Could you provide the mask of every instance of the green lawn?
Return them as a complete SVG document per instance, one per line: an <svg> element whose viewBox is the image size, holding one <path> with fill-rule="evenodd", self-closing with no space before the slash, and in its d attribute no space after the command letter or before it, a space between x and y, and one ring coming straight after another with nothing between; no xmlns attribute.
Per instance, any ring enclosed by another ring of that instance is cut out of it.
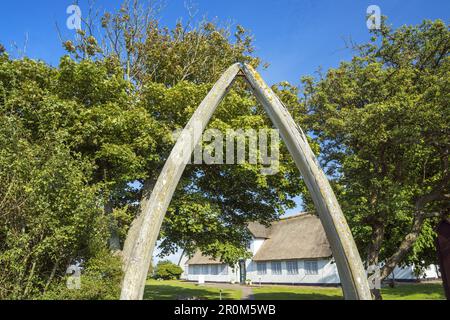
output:
<svg viewBox="0 0 450 320"><path fill-rule="evenodd" d="M181 281L161 281L149 280L145 288L144 297L145 300L176 300L195 297L204 300L220 300L220 289L212 287L199 286L193 283L189 283ZM239 290L224 290L222 292L222 300L240 300L242 292Z"/></svg>
<svg viewBox="0 0 450 320"><path fill-rule="evenodd" d="M206 300L218 300L220 289L213 286L199 286L193 283L189 283L181 281L158 281L150 280L146 285L144 298L148 300L175 300L194 297ZM265 286L261 287L252 287L255 300L335 300L342 299L342 292L340 288L309 287L293 286ZM421 283L419 284L399 284L394 288L387 287L382 289L383 298L386 300L444 300L445 296L441 283ZM237 300L241 299L242 294L241 290L224 289L221 297L225 300Z"/></svg>
<svg viewBox="0 0 450 320"><path fill-rule="evenodd" d="M255 300L326 300L343 299L342 293L341 289L337 288L307 287L279 286L265 286L267 287L255 288L253 289ZM419 283L417 284L399 284L394 288L387 287L382 289L383 300L444 300L445 296L442 284L438 283Z"/></svg>
<svg viewBox="0 0 450 320"><path fill-rule="evenodd" d="M308 287L282 286L262 286L264 287L253 288L253 292L255 300L331 300L342 299L342 294L340 289L336 288Z"/></svg>
<svg viewBox="0 0 450 320"><path fill-rule="evenodd" d="M383 297L387 300L446 300L445 295L443 287L441 283L420 283L416 284L402 284L398 285L394 288L386 288L382 289Z"/></svg>

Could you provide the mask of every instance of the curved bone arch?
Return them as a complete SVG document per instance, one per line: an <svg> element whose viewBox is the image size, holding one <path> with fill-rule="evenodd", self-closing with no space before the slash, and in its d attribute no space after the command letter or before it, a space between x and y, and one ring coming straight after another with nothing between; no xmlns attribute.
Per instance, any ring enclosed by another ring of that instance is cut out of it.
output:
<svg viewBox="0 0 450 320"><path fill-rule="evenodd" d="M195 112L187 125L185 130L193 130L193 126L201 124L202 132L206 128L213 114L233 83L237 76L244 76L257 99L263 106L273 122L278 129L306 183L328 238L337 266L345 298L351 300L370 300L371 296L367 279L360 256L345 218L327 178L321 169L315 156L312 151L302 130L294 121L284 105L256 71L249 65L238 63L231 66L217 82ZM193 138L181 135L171 153L156 183L149 200L141 209L140 223L131 242L130 252L125 258L125 273L122 285L121 300L139 300L143 299L146 278L155 246L165 214L181 176L192 154L195 145L199 143L201 136L193 137L194 142L185 140ZM185 147L189 144L191 149Z"/></svg>

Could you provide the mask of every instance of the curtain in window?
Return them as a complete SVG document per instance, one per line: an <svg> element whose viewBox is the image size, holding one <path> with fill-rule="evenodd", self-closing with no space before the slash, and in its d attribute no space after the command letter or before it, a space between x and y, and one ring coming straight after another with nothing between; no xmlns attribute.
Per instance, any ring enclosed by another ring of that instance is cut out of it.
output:
<svg viewBox="0 0 450 320"><path fill-rule="evenodd" d="M257 274L260 275L265 275L267 273L267 269L266 264L265 262L258 262L257 265Z"/></svg>
<svg viewBox="0 0 450 320"><path fill-rule="evenodd" d="M211 265L211 274L214 275L218 275L219 273L219 265Z"/></svg>
<svg viewBox="0 0 450 320"><path fill-rule="evenodd" d="M298 262L296 261L288 261L286 262L287 268L287 273L290 275L295 275L299 273L298 270Z"/></svg>
<svg viewBox="0 0 450 320"><path fill-rule="evenodd" d="M282 269L281 262L272 262L271 265L272 274L275 275L281 275L282 273Z"/></svg>
<svg viewBox="0 0 450 320"><path fill-rule="evenodd" d="M318 265L317 261L305 261L305 274L308 275L317 275L318 273Z"/></svg>

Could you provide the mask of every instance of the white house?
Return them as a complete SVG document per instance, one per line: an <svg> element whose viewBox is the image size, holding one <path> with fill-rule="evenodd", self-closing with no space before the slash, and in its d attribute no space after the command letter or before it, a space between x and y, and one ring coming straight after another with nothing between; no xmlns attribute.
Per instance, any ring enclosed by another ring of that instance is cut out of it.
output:
<svg viewBox="0 0 450 320"><path fill-rule="evenodd" d="M199 252L185 262L183 278L188 281L227 282L245 283L248 279L255 283L292 284L338 285L340 281L336 265L333 260L330 246L319 218L314 215L302 213L298 215L273 222L268 228L258 223L250 223L248 227L253 237L248 249L253 255L252 259L243 260L233 268L219 261L203 255ZM394 271L394 275L397 280L416 280L411 266L404 268L398 268ZM437 278L437 273L433 265L427 272L426 276L430 278Z"/></svg>
<svg viewBox="0 0 450 320"><path fill-rule="evenodd" d="M192 281L197 281L201 278L208 282L229 282L234 281L243 283L250 279L253 283L316 284L340 284L336 266L332 259L332 253L320 220L315 216L307 214L301 214L296 216L283 219L275 222L268 228L258 223L250 223L248 227L253 236L249 249L253 255L252 259L242 261L234 269L215 260L204 256L199 252L186 262L186 268L185 279Z"/></svg>

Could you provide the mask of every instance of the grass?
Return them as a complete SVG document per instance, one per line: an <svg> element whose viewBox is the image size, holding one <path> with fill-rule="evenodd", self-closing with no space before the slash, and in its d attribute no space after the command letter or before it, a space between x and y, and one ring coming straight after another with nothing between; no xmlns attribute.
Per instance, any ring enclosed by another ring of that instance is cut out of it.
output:
<svg viewBox="0 0 450 320"><path fill-rule="evenodd" d="M265 287L257 288L253 289L255 300L333 300L343 299L341 288L306 287L284 286L267 286ZM410 283L408 284L397 284L395 288L385 287L387 288L382 288L382 295L384 300L445 300L445 294L441 283Z"/></svg>
<svg viewBox="0 0 450 320"><path fill-rule="evenodd" d="M145 288L144 295L144 300L177 300L195 297L202 300L220 300L220 288L200 286L195 284L181 281L163 281L149 280ZM243 293L239 290L222 289L222 300L240 300Z"/></svg>
<svg viewBox="0 0 450 320"><path fill-rule="evenodd" d="M253 293L255 300L331 300L342 299L342 293L340 289L336 288L309 287L291 286L262 286L264 287L253 288Z"/></svg>
<svg viewBox="0 0 450 320"><path fill-rule="evenodd" d="M383 288L382 290L383 298L387 300L446 300L445 295L442 283L419 283L415 284L400 284L393 288Z"/></svg>
<svg viewBox="0 0 450 320"><path fill-rule="evenodd" d="M149 280L146 287L144 298L150 300L175 300L194 297L204 300L218 300L220 289L214 286L199 286L195 284L182 281L159 281ZM273 286L265 286L252 288L255 300L338 300L343 299L341 288L319 287L285 286ZM419 283L399 284L394 288L387 287L382 289L383 300L444 300L445 296L443 288L441 283L437 282L435 283ZM240 300L242 295L241 290L224 289L221 297L225 300Z"/></svg>

